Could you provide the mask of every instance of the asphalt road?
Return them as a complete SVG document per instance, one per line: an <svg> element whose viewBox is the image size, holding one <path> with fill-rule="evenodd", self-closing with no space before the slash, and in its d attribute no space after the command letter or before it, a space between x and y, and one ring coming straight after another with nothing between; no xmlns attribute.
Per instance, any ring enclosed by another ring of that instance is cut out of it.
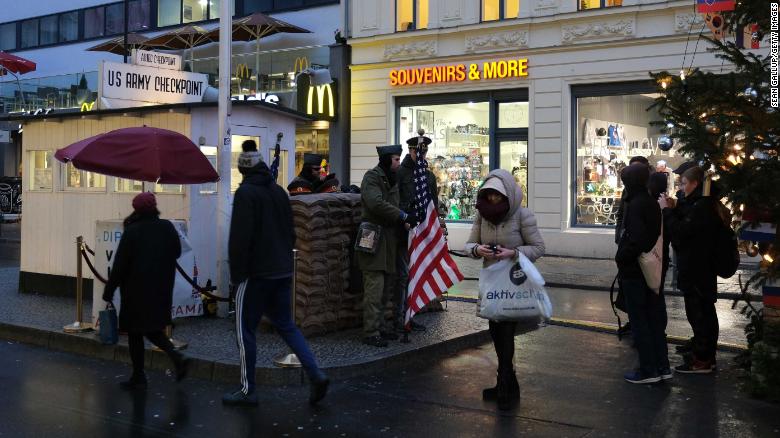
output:
<svg viewBox="0 0 780 438"><path fill-rule="evenodd" d="M650 387L626 384L620 376L633 365L635 355L626 341L620 344L614 336L569 328L549 326L517 337L516 365L521 388L521 401L511 412L499 413L493 404L481 401L480 390L495 383L495 357L490 344L441 359L434 357L426 368L393 368L379 375L333 383L331 392L319 407L307 406L308 387L261 387L259 408L230 408L221 406L220 395L234 387L213 382L190 379L178 384L162 372L149 372L150 386L146 392L127 393L119 389L117 383L127 377L128 366L4 341L0 344L0 437L107 437L144 436L221 437L292 436L438 437L533 436L565 437L664 436L731 437L780 437L780 406L749 398L742 388L744 384L741 371L731 365L732 354L721 353L718 373L707 376L678 376L666 383Z"/></svg>

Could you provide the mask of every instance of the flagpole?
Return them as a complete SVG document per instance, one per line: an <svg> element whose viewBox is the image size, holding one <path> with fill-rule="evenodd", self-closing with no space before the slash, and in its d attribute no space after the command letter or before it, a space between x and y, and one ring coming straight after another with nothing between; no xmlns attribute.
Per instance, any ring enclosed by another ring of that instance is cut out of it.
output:
<svg viewBox="0 0 780 438"><path fill-rule="evenodd" d="M224 297L229 296L229 274L228 243L231 208L231 158L232 148L230 122L231 104L230 100L231 88L232 10L230 1L220 1L219 28L219 73L218 122L219 126L218 145L218 172L220 177L218 191L218 201L216 231L217 276L217 292ZM226 316L229 310L225 303L221 303L218 310L219 316Z"/></svg>

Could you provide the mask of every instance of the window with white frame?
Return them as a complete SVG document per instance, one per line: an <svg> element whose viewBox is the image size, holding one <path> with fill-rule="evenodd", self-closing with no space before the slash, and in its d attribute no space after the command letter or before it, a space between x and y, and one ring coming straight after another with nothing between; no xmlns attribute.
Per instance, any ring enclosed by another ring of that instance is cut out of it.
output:
<svg viewBox="0 0 780 438"><path fill-rule="evenodd" d="M63 177L64 181L63 186L65 190L77 190L100 191L105 191L106 185L106 177L103 175L78 169L70 163L68 163L63 166Z"/></svg>
<svg viewBox="0 0 780 438"><path fill-rule="evenodd" d="M51 191L53 186L52 173L52 152L48 150L33 150L28 152L28 164L29 186L29 191Z"/></svg>
<svg viewBox="0 0 780 438"><path fill-rule="evenodd" d="M143 191L143 182L141 181L121 178L114 178L114 188L115 192L126 193L139 193Z"/></svg>
<svg viewBox="0 0 780 438"><path fill-rule="evenodd" d="M184 194L184 186L177 184L155 184L154 188L154 192L157 193L180 194Z"/></svg>
<svg viewBox="0 0 780 438"><path fill-rule="evenodd" d="M396 0L396 30L400 32L418 29L427 29L429 21L429 0Z"/></svg>
<svg viewBox="0 0 780 438"><path fill-rule="evenodd" d="M216 171L217 167L217 148L214 146L201 146L200 149L214 168ZM210 194L217 193L217 183L203 183L205 184L200 184L199 189L199 194Z"/></svg>
<svg viewBox="0 0 780 438"><path fill-rule="evenodd" d="M519 12L520 0L482 0L481 16L483 21L491 21L515 18L519 17Z"/></svg>

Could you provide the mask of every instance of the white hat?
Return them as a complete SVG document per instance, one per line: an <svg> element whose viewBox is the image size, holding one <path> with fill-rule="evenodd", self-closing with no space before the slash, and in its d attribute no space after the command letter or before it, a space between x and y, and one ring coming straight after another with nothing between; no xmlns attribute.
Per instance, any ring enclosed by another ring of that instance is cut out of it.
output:
<svg viewBox="0 0 780 438"><path fill-rule="evenodd" d="M237 167L242 168L251 168L263 161L262 156L260 152L254 151L248 152L242 152L238 158Z"/></svg>
<svg viewBox="0 0 780 438"><path fill-rule="evenodd" d="M492 189L496 191L506 197L507 196L506 189L501 179L497 177L489 177L483 184L480 188L480 191L488 189Z"/></svg>

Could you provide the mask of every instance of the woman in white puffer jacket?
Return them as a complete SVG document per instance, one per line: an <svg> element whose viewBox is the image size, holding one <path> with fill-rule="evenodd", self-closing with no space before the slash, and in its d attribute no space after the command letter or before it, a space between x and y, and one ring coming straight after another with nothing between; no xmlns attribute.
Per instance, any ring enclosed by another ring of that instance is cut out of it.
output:
<svg viewBox="0 0 780 438"><path fill-rule="evenodd" d="M533 262L544 254L545 249L544 242L537 228L536 218L530 209L522 207L522 189L507 170L497 169L489 173L479 191L476 206L479 213L474 222L465 248L469 255L475 258L483 258L483 268L503 259L517 259L520 252ZM490 321L488 325L498 359L497 385L483 390L483 400L497 400L500 409L508 409L512 401L519 399L519 385L513 368L514 340L517 321Z"/></svg>

